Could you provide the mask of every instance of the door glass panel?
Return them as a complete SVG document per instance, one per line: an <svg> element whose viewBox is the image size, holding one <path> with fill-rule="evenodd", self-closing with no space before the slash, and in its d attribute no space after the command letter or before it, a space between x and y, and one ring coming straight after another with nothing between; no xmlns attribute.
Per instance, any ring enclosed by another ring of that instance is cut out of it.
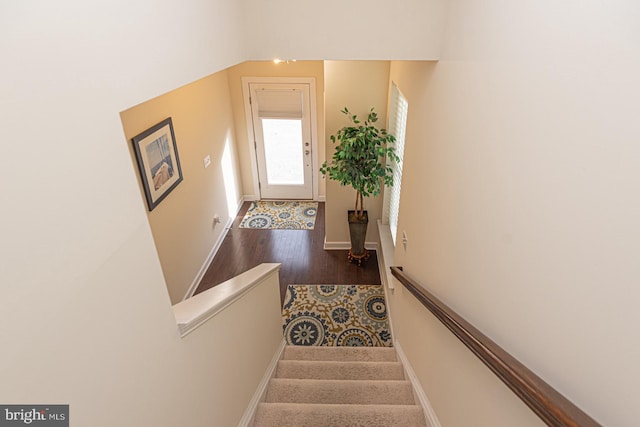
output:
<svg viewBox="0 0 640 427"><path fill-rule="evenodd" d="M304 180L302 132L302 120L298 119L285 119L261 118L262 124L268 185L304 185Z"/></svg>

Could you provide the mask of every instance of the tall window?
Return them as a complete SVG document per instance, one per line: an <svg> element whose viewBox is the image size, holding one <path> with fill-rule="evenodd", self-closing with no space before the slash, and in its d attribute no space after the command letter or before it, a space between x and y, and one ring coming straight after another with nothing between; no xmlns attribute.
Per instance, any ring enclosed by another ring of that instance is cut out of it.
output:
<svg viewBox="0 0 640 427"><path fill-rule="evenodd" d="M394 82L392 82L391 96L389 110L389 133L395 136L396 140L396 153L400 159L398 162L390 160L388 164L393 170L393 178L394 182L393 186L385 188L385 212L384 219L389 225L394 243L395 244L397 232L402 173L408 105L407 101Z"/></svg>

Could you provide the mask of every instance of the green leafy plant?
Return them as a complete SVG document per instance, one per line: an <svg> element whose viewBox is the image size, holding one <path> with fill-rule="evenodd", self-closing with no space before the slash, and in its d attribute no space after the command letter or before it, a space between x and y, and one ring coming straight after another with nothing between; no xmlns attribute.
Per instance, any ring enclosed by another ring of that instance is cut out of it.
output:
<svg viewBox="0 0 640 427"><path fill-rule="evenodd" d="M338 144L330 162L325 161L320 169L321 173L345 186L352 186L356 191L355 213L360 218L364 217L363 197L378 196L384 185L393 185L393 176L392 169L385 164L385 159L400 161L395 152L395 137L387 133L385 129L380 129L373 125L379 120L377 114L372 107L367 118L363 123L345 107L341 112L348 117L352 125L343 127L334 135L330 136L331 141Z"/></svg>

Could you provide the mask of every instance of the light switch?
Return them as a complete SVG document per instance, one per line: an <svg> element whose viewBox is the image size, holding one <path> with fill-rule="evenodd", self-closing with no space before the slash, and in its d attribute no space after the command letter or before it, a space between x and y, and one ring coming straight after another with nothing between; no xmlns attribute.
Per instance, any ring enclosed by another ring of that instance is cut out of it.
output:
<svg viewBox="0 0 640 427"><path fill-rule="evenodd" d="M211 163L211 159L210 155L208 155L204 158L203 163L204 161L204 166L205 168L209 167Z"/></svg>

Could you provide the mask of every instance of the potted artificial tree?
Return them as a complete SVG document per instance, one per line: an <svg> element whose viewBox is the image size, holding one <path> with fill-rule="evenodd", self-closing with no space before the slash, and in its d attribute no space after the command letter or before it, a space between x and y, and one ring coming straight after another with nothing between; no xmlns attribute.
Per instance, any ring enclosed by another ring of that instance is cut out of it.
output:
<svg viewBox="0 0 640 427"><path fill-rule="evenodd" d="M363 123L345 107L341 112L349 118L351 125L342 128L334 135L329 136L333 144L339 142L330 162L324 162L320 170L322 174L345 185L352 186L356 191L355 209L348 211L348 216L351 244L348 256L349 261L357 263L360 267L370 256L364 247L368 220L368 215L363 206L364 197L378 196L385 185L393 185L393 178L392 169L385 164L386 159L398 161L394 146L395 137L387 133L385 129L379 129L374 124L378 119L377 114L372 107L367 118Z"/></svg>

